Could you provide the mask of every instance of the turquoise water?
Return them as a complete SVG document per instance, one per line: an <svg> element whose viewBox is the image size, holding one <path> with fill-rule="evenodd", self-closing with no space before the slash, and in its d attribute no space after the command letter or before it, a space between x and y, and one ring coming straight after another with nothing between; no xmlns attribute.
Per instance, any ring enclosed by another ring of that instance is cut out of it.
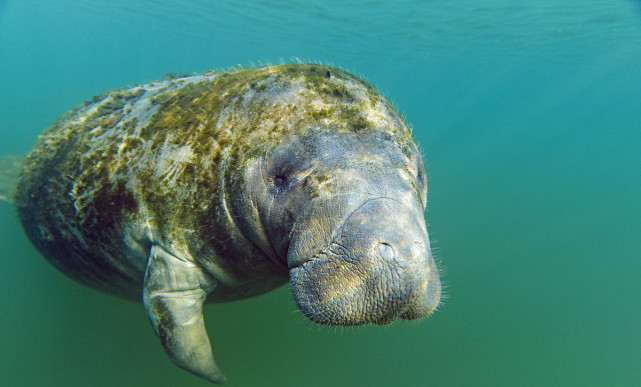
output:
<svg viewBox="0 0 641 387"><path fill-rule="evenodd" d="M332 329L315 326L298 315L288 287L251 300L206 307L205 317L218 361L228 377L228 386L383 386L641 385L641 1L485 1L481 0L377 1L188 1L0 0L0 155L26 153L40 131L71 106L107 89L155 79L168 72L187 73L270 62L315 61L343 67L375 83L406 117L424 151L429 174L428 227L444 271L447 298L438 312L424 322L352 329ZM51 268L29 244L7 203L0 203L1 289L0 384L10 386L205 386L209 384L171 365L154 335L141 305L103 295L76 284Z"/></svg>

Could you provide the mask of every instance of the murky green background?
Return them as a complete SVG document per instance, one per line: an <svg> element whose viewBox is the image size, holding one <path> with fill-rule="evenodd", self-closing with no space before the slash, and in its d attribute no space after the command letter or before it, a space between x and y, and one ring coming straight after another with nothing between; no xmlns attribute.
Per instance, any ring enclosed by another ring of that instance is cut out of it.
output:
<svg viewBox="0 0 641 387"><path fill-rule="evenodd" d="M107 89L155 79L169 72L194 72L240 64L306 60L338 65L366 78L382 90L406 117L424 151L429 173L428 227L444 271L447 298L439 312L425 322L353 329L319 328L298 315L288 287L251 300L207 307L205 315L217 358L232 386L500 386L529 385L624 386L641 385L641 6L641 1L515 1L501 0L365 1L178 1L0 0L0 155L26 153L38 133L69 107ZM205 386L209 384L171 365L154 335L141 305L112 298L76 284L51 268L29 244L7 203L0 203L0 385L10 386Z"/></svg>

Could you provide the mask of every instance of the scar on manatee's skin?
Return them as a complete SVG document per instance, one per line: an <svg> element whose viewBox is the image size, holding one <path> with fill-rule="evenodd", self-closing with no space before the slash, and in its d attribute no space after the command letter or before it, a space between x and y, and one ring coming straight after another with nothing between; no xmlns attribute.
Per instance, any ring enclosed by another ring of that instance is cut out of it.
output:
<svg viewBox="0 0 641 387"><path fill-rule="evenodd" d="M331 325L386 324L398 318L415 319L429 315L439 304L441 287L424 220L427 192L423 160L408 128L394 108L368 82L338 68L299 63L193 75L170 74L161 80L106 92L72 108L42 133L26 159L15 189L14 203L25 233L50 263L76 281L109 294L133 300L142 300L163 347L177 365L209 381L221 383L226 379L214 361L202 315L203 303L234 301L261 294L290 282L294 299L302 314L317 323ZM0 186L0 199L5 192L14 191Z"/></svg>

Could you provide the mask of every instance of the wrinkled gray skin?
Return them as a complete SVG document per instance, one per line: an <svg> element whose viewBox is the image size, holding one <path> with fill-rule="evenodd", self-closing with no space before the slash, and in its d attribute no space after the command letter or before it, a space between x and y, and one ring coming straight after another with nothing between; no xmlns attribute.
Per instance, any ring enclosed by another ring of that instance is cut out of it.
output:
<svg viewBox="0 0 641 387"><path fill-rule="evenodd" d="M431 254L424 218L427 189L421 156L416 152L413 160L407 160L396 146L375 132L365 134L335 133L319 129L302 138L294 138L281 144L272 152L250 166L246 174L247 200L236 204L238 213L256 213L255 218L244 217L241 229L254 240L267 239L277 256L287 261L293 295L300 310L310 319L321 324L350 326L371 323L386 324L398 318L414 319L426 316L437 307L440 296L440 283L437 269ZM311 179L322 182L310 197L308 188Z"/></svg>

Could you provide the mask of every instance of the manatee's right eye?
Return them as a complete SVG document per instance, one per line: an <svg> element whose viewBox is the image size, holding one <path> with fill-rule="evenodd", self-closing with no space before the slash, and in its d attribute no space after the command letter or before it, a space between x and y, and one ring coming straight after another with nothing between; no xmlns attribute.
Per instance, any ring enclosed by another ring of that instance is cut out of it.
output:
<svg viewBox="0 0 641 387"><path fill-rule="evenodd" d="M281 189L286 187L287 183L287 177L283 174L279 174L274 177L273 182L274 186Z"/></svg>
<svg viewBox="0 0 641 387"><path fill-rule="evenodd" d="M287 191L295 180L294 173L289 166L281 166L271 172L268 178L268 183L271 187L272 193L279 194Z"/></svg>
<svg viewBox="0 0 641 387"><path fill-rule="evenodd" d="M294 141L290 144L283 140L276 148L266 153L263 167L264 175L264 181L271 194L276 195L294 190L304 172L308 167L309 161L314 158L313 153L299 141Z"/></svg>

